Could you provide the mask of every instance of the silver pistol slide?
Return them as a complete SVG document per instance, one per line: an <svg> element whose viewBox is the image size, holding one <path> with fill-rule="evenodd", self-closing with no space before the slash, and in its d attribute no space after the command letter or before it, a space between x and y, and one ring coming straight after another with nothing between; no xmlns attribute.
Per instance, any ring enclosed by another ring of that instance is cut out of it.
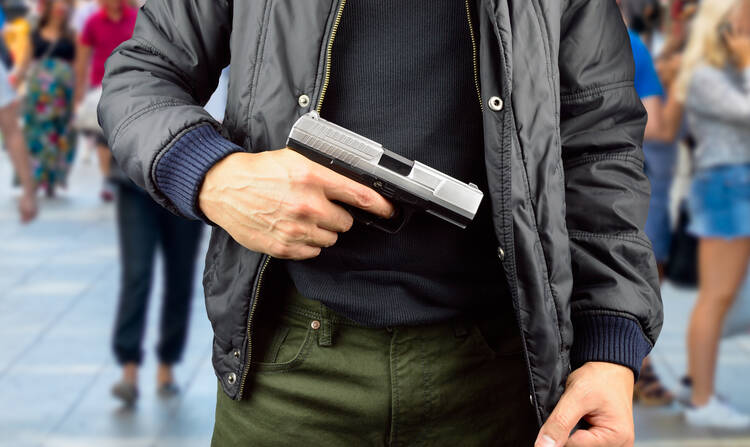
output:
<svg viewBox="0 0 750 447"><path fill-rule="evenodd" d="M422 210L464 229L473 219L484 194L472 183L465 183L417 161L410 160L385 148L380 144L321 118L317 112L311 111L299 118L291 129L287 142L287 146L310 159L375 190L392 203L396 209L396 214L390 218L382 218L353 206L342 204L358 221L390 233L396 233L405 225L413 213Z"/></svg>

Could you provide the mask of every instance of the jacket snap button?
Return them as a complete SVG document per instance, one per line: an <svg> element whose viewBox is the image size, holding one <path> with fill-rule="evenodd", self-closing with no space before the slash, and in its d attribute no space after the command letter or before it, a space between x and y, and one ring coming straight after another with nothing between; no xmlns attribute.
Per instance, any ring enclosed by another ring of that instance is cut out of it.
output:
<svg viewBox="0 0 750 447"><path fill-rule="evenodd" d="M235 383L237 378L235 373L230 373L227 377L227 381L230 385Z"/></svg>
<svg viewBox="0 0 750 447"><path fill-rule="evenodd" d="M235 358L239 358L240 356L240 351L238 350L234 350L233 354Z"/></svg>
<svg viewBox="0 0 750 447"><path fill-rule="evenodd" d="M501 261L504 260L505 254L503 249L501 248L503 247L498 247L497 249L497 253L498 257Z"/></svg>
<svg viewBox="0 0 750 447"><path fill-rule="evenodd" d="M533 406L534 406L533 398L532 394L529 394L529 401L532 407Z"/></svg>
<svg viewBox="0 0 750 447"><path fill-rule="evenodd" d="M298 103L300 106L301 107L307 107L310 103L310 99L308 95L304 94L301 94L298 99Z"/></svg>
<svg viewBox="0 0 750 447"><path fill-rule="evenodd" d="M320 322L317 320L313 320L311 323L311 325L312 329L316 330L319 329L320 325Z"/></svg>
<svg viewBox="0 0 750 447"><path fill-rule="evenodd" d="M501 111L503 108L503 101L500 97L496 96L493 96L489 99L488 104L491 110L496 111Z"/></svg>

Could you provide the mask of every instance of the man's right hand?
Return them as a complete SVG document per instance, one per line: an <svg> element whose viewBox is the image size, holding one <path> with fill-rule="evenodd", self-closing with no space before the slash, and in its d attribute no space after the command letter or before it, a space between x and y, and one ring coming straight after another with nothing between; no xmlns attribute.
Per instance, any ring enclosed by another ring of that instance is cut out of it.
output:
<svg viewBox="0 0 750 447"><path fill-rule="evenodd" d="M349 231L353 223L352 215L332 200L343 202L383 217L392 217L394 207L376 191L316 163L288 148L279 150L254 153L242 152L231 154L220 161L207 172L199 193L198 206L207 218L227 231L235 240L246 248L280 258L301 260L317 256L323 247L330 247L336 242L339 232Z"/></svg>

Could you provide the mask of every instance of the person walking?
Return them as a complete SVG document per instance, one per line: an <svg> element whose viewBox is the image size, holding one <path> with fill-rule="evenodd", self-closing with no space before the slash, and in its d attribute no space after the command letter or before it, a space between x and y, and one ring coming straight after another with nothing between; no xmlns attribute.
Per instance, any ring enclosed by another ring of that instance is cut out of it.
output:
<svg viewBox="0 0 750 447"><path fill-rule="evenodd" d="M68 172L74 158L76 143L75 133L72 128L74 77L73 63L75 56L75 36L69 25L69 20L73 5L71 0L46 0L40 4L41 12L38 26L31 34L30 54L22 58L23 62L17 69L15 79L19 86L25 82L25 93L22 103L22 110L25 138L28 143L33 162L33 170L37 186L43 188L48 197L54 197L58 186L66 186Z"/></svg>
<svg viewBox="0 0 750 447"><path fill-rule="evenodd" d="M99 0L100 8L87 19L80 34L77 47L76 70L76 87L74 95L74 102L79 110L85 95L91 95L98 96L104 72L104 65L107 58L119 44L131 37L134 28L137 12L126 0ZM111 153L106 141L99 133L95 133L94 139L101 172L104 178L100 195L104 201L110 201L114 199L113 185L110 181L111 169Z"/></svg>
<svg viewBox="0 0 750 447"><path fill-rule="evenodd" d="M653 140L653 135L661 131L664 102L664 90L656 71L651 53L633 26L633 21L645 23L637 18L642 14L644 9L656 7L652 2L645 3L641 1L618 1L623 12L623 17L627 25L635 66L634 86L648 114L648 120L644 134L645 139L643 147L645 162L644 168L651 187L651 195L645 231L654 249L660 279L663 278L664 265L667 259L671 235L671 227L669 222L668 199L676 153L673 146ZM674 401L674 395L662 383L647 356L643 362L640 375L634 386L634 400L642 405L651 406L668 406Z"/></svg>
<svg viewBox="0 0 750 447"><path fill-rule="evenodd" d="M688 203L691 219L688 231L699 238L698 256L699 288L698 298L693 310L688 331L688 389L691 394L690 404L685 411L686 422L695 426L721 428L750 428L750 416L740 412L715 395L715 375L719 343L724 319L744 281L750 259L750 131L747 124L750 119L750 5L744 0L712 0L701 4L693 25L676 86L676 99L682 106L690 129L696 141L693 163L694 171Z"/></svg>
<svg viewBox="0 0 750 447"><path fill-rule="evenodd" d="M641 145L647 115L633 87L634 67L627 32L614 0L536 1L406 1L253 2L164 0L143 5L133 35L107 61L98 116L115 157L128 175L166 209L213 225L204 278L207 311L214 330L213 362L219 384L212 445L337 445L438 443L465 445L633 445L632 392L641 362L656 341L663 319L654 254L643 231L649 196ZM474 220L465 230L418 212L401 232L388 235L353 219L341 202L388 219L400 204L284 146L294 120L311 111L459 179L475 183L486 194ZM203 107L231 58L229 92L224 123L217 123ZM571 433L582 418L589 425Z"/></svg>
<svg viewBox="0 0 750 447"><path fill-rule="evenodd" d="M9 80L9 74L5 65L0 62L0 134L2 134L4 145L9 153L16 177L22 188L22 192L18 202L18 209L22 223L30 222L36 217L38 210L36 195L36 188L31 170L31 163L28 153L28 149L18 122L18 105L17 96Z"/></svg>
<svg viewBox="0 0 750 447"><path fill-rule="evenodd" d="M143 339L146 326L146 315L154 276L156 252L161 252L164 265L164 290L162 300L158 342L156 349L158 364L156 381L158 395L162 397L172 397L179 392L173 373L173 366L180 361L186 342L195 271L195 263L203 226L201 222L189 221L173 214L158 205L140 188L127 178L117 164L112 164L112 178L116 187L115 191L116 217L120 255L121 275L119 298L113 332L112 346L118 363L122 368L122 377L112 388L113 395L131 407L139 396L138 373L143 360Z"/></svg>

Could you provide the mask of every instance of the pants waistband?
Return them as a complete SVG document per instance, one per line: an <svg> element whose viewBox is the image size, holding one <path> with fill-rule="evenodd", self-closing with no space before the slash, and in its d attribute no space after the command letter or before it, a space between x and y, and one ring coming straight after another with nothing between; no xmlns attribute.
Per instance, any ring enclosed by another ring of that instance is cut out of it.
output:
<svg viewBox="0 0 750 447"><path fill-rule="evenodd" d="M340 325L360 328L364 330L391 332L395 328L444 332L448 332L451 328L456 337L461 337L467 335L474 321L470 316L462 315L443 322L432 323L412 326L400 326L370 327L357 322L335 311L321 302L305 297L294 287L290 287L281 299L282 303L282 312L288 315L312 320L311 324L319 324L318 344L322 346L330 346L332 342L332 336L335 326Z"/></svg>

